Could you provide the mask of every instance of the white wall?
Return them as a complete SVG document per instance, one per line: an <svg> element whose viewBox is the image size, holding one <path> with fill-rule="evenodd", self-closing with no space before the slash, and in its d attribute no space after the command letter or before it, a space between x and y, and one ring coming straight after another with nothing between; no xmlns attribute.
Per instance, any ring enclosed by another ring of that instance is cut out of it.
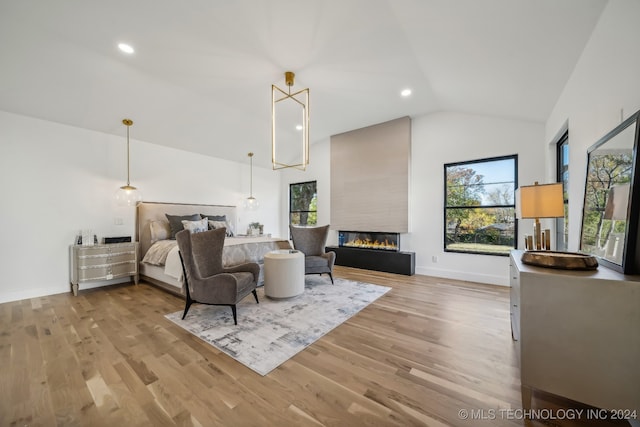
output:
<svg viewBox="0 0 640 427"><path fill-rule="evenodd" d="M504 285L508 285L508 257L447 253L443 252L443 219L444 187L443 168L446 163L513 154L519 154L519 183L530 184L537 180L543 183L545 174L543 140L544 124L453 113L440 113L413 118L412 123L410 218L410 233L401 236L401 251L416 251L416 273L444 277ZM287 170L282 173L282 209L285 214L288 210L288 189L290 183L318 180L318 224L330 224L330 144L327 140L311 145L310 165L306 172ZM521 221L520 236L532 227L531 221ZM337 232L332 232L327 243L337 245ZM281 226L283 230L287 228L287 219L285 215ZM432 262L432 255L437 257L438 263Z"/></svg>
<svg viewBox="0 0 640 427"><path fill-rule="evenodd" d="M305 171L290 168L281 170L281 184L280 188L281 194L281 204L280 208L283 213L280 219L281 221L280 226L284 233L283 237L288 237L289 187L290 184L317 180L317 206L318 210L317 215L318 225L330 224L330 140L326 139L310 145L309 165ZM328 245L337 245L337 232L331 230L327 242Z"/></svg>
<svg viewBox="0 0 640 427"><path fill-rule="evenodd" d="M508 257L444 252L444 164L514 154L518 154L518 179L520 185L529 185L536 181L544 182L544 151L541 143L545 130L541 123L510 120L484 116L449 113L439 113L412 119L412 175L411 214L412 232L409 236L411 246L406 249L416 252L416 273L493 284L508 285ZM531 220L520 220L518 242L522 242L522 237L532 226ZM432 261L435 255L437 262Z"/></svg>
<svg viewBox="0 0 640 427"><path fill-rule="evenodd" d="M546 124L545 140L550 144L563 125L568 122L570 155L569 170L569 251L578 251L586 172L587 149L599 139L621 122L621 111L625 119L640 108L640 57L638 53L640 2L636 0L612 0L607 4L594 31ZM555 174L554 155L549 147L548 163L549 177Z"/></svg>
<svg viewBox="0 0 640 427"><path fill-rule="evenodd" d="M69 246L80 229L91 228L98 237L134 235L135 209L116 206L113 200L114 191L126 182L126 131L122 124L122 137L114 136L4 112L0 112L0 197L1 202L0 217L3 228L0 261L0 302L53 294L69 291ZM242 200L249 195L249 163L241 164L160 146L131 139L131 183L141 189L145 201L221 204L242 206ZM238 230L243 231L251 220L265 223L265 231L280 235L280 179L277 173L267 169L254 167L254 196L261 201L261 209L255 212L246 212L239 208ZM115 218L123 219L123 225L115 225ZM135 137L135 124L130 133Z"/></svg>

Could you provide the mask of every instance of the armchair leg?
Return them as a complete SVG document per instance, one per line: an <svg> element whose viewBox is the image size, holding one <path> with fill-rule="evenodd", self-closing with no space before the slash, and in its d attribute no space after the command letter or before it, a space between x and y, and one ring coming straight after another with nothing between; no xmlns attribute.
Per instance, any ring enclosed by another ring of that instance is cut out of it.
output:
<svg viewBox="0 0 640 427"><path fill-rule="evenodd" d="M332 284L334 284L334 280L331 272L327 273L329 274L331 281Z"/></svg>
<svg viewBox="0 0 640 427"><path fill-rule="evenodd" d="M182 319L183 321L189 309L193 302L190 296L188 280L187 279L187 274L184 263L184 260L181 252L179 251L179 255L181 263L184 281L185 297L185 307Z"/></svg>
<svg viewBox="0 0 640 427"><path fill-rule="evenodd" d="M237 314L236 305L234 304L235 305L231 305L231 307L233 315L234 320L234 324L237 325Z"/></svg>
<svg viewBox="0 0 640 427"><path fill-rule="evenodd" d="M185 303L185 307L184 312L182 318L183 321L185 317L190 307L193 302L189 297L188 294Z"/></svg>
<svg viewBox="0 0 640 427"><path fill-rule="evenodd" d="M256 302L257 303L259 304L258 296L257 295L257 291L254 289L252 292L255 298Z"/></svg>

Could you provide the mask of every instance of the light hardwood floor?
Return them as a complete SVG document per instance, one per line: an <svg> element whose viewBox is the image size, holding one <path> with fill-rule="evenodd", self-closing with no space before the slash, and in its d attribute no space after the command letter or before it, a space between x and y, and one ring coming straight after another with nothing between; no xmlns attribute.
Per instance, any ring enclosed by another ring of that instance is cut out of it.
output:
<svg viewBox="0 0 640 427"><path fill-rule="evenodd" d="M520 388L516 346L510 335L508 288L420 276L406 276L337 267L335 276L393 287L391 291L266 376L259 375L165 319L164 314L183 309L183 301L148 284L112 286L80 292L78 298L69 293L0 304L0 426L290 426L357 426L362 425L389 426L507 426L524 425L515 409L520 408ZM576 408L576 404L536 393L533 404L537 408ZM577 426L586 424L581 421L552 420L543 425Z"/></svg>

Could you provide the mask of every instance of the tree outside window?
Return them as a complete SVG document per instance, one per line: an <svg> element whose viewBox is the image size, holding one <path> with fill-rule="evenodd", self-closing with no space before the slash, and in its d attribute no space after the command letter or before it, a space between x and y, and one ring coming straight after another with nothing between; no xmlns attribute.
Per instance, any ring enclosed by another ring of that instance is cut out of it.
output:
<svg viewBox="0 0 640 427"><path fill-rule="evenodd" d="M517 185L517 155L448 164L444 165L445 179L444 251L496 255L508 255L510 250L516 247L515 192Z"/></svg>
<svg viewBox="0 0 640 427"><path fill-rule="evenodd" d="M603 151L602 153L595 152L591 156L587 176L585 194L585 205L589 207L583 218L582 233L582 249L592 253L600 253L605 250L605 246L611 233L624 234L627 226L626 221L615 221L606 215L607 200L614 185L630 184L633 166L633 152L629 150L612 151L612 152Z"/></svg>
<svg viewBox="0 0 640 427"><path fill-rule="evenodd" d="M307 182L290 184L290 224L298 226L313 226L317 225L317 186L316 181L311 181Z"/></svg>

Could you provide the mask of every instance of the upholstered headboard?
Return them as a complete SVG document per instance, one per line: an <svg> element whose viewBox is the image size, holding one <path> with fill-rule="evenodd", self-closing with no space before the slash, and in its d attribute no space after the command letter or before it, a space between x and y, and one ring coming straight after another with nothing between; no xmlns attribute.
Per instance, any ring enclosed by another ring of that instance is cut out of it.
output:
<svg viewBox="0 0 640 427"><path fill-rule="evenodd" d="M151 202L141 202L137 205L136 224L136 240L140 244L139 253L142 260L152 243L151 238L150 224L154 221L167 221L165 214L174 215L206 214L209 215L226 215L227 220L234 229L237 225L236 210L236 206L214 205L190 204Z"/></svg>

